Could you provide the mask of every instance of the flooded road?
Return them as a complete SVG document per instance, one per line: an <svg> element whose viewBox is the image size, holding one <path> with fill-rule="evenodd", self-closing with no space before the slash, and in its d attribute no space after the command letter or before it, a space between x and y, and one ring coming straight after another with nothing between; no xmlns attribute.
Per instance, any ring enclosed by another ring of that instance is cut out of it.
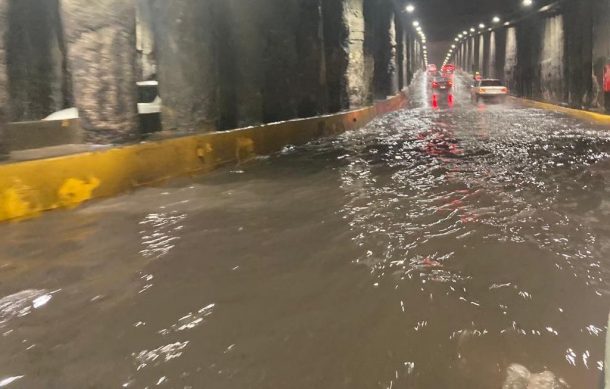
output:
<svg viewBox="0 0 610 389"><path fill-rule="evenodd" d="M610 293L610 132L555 113L515 106L472 106L464 84L452 97L433 98L420 77L413 94L413 108L390 114L359 130L299 147L288 147L281 153L202 177L103 201L73 211L49 213L38 219L0 227L0 387L17 388L421 388L500 388L509 364L518 363L537 373L548 368L574 388L597 388L600 382Z"/></svg>

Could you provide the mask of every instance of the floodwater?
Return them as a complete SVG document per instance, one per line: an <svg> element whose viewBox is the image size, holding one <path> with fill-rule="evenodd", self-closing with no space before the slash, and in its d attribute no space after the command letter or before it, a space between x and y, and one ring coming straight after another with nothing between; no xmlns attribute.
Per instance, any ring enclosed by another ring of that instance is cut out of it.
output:
<svg viewBox="0 0 610 389"><path fill-rule="evenodd" d="M518 362L534 372L550 369L574 388L597 388L600 382L610 291L610 132L553 113L517 106L471 105L466 88L457 90L451 102L445 95L433 100L422 77L414 88L412 109L389 114L363 129L300 147L286 147L283 152L192 180L184 180L64 212L52 212L32 221L0 225L0 388L371 388L468 389L501 387L507 366Z"/></svg>

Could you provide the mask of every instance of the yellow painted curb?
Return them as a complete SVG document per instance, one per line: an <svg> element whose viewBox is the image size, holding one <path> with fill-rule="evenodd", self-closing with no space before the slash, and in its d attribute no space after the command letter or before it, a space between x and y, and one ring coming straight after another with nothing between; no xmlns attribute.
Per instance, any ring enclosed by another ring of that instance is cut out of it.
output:
<svg viewBox="0 0 610 389"><path fill-rule="evenodd" d="M512 97L525 105L532 107L552 111L564 113L577 118L599 124L606 125L610 125L610 115L602 114L594 112L588 111L565 107L554 104L522 98Z"/></svg>
<svg viewBox="0 0 610 389"><path fill-rule="evenodd" d="M394 97L363 109L320 117L294 120L223 132L218 132L187 136L159 141L114 148L106 150L24 162L0 164L0 221L28 218L53 209L74 207L92 199L114 196L142 186L156 184L174 177L208 172L227 163L244 161L256 155L263 155L279 151L286 145L300 145L319 137L334 135L363 126L379 115L406 106L407 97L402 93Z"/></svg>

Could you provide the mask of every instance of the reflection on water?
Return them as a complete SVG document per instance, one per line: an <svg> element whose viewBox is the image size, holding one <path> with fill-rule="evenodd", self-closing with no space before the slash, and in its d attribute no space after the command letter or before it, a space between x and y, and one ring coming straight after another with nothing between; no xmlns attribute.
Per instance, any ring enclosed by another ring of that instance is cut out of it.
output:
<svg viewBox="0 0 610 389"><path fill-rule="evenodd" d="M52 299L52 295L47 290L25 290L9 296L4 297L0 299L0 329L13 318L18 317L23 317L29 315L33 309L40 309Z"/></svg>
<svg viewBox="0 0 610 389"><path fill-rule="evenodd" d="M416 107L382 117L361 130L287 149L277 155L204 177L197 182L147 190L68 213L57 213L26 223L0 227L13 234L0 234L3 248L10 236L28 237L0 263L25 263L18 278L8 270L0 272L0 325L4 334L0 357L0 384L11 387L138 387L285 388L499 388L507 371L552 372L577 389L599 385L610 290L610 195L610 134L556 114L510 105L474 106L459 79L452 95L432 97L422 78L413 93ZM43 232L53 229L73 232L48 238ZM19 292L26 283L41 289Z"/></svg>
<svg viewBox="0 0 610 389"><path fill-rule="evenodd" d="M187 215L173 211L169 213L153 213L146 215L144 219L139 223L146 229L141 232L142 238L142 245L144 248L140 251L144 257L151 258L159 258L168 254L175 246L175 242L180 239L179 232L183 227L183 222Z"/></svg>

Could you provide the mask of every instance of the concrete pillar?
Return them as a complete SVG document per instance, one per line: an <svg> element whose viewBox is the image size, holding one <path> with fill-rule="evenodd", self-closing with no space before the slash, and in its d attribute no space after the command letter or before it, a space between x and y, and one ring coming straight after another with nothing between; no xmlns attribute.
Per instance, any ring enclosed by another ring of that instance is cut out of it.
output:
<svg viewBox="0 0 610 389"><path fill-rule="evenodd" d="M563 16L559 14L545 18L544 25L543 41L540 61L541 71L541 85L542 99L553 102L562 102L564 91L563 79L564 75L564 48L565 42L564 35Z"/></svg>
<svg viewBox="0 0 610 389"><path fill-rule="evenodd" d="M494 69L494 73L496 78L504 79L504 71L506 56L506 46L507 28L502 28L494 31L494 42L492 47L495 52L494 59L495 57Z"/></svg>
<svg viewBox="0 0 610 389"><path fill-rule="evenodd" d="M473 43L473 72L480 72L481 70L480 64L482 53L482 44L480 37L476 35L472 37Z"/></svg>
<svg viewBox="0 0 610 389"><path fill-rule="evenodd" d="M396 47L397 76L398 84L398 89L401 90L405 87L405 70L404 66L405 62L404 38L403 27L401 19L399 15L395 15L395 25Z"/></svg>
<svg viewBox="0 0 610 389"><path fill-rule="evenodd" d="M324 40L324 27L322 13L322 0L298 0L296 4L296 53L297 57L296 68L298 87L296 91L297 97L297 117L309 117L322 114L327 112L327 98L326 71Z"/></svg>
<svg viewBox="0 0 610 389"><path fill-rule="evenodd" d="M469 49L468 66L468 71L472 73L474 73L477 69L476 70L477 56L477 47L475 43L477 37L473 36L469 39L469 44L468 51Z"/></svg>
<svg viewBox="0 0 610 389"><path fill-rule="evenodd" d="M231 20L226 24L231 28L223 32L231 34L224 37L222 47L226 51L222 58L222 62L228 62L234 57L233 63L222 63L222 67L229 67L234 71L229 80L223 79L223 83L229 81L233 89L239 89L238 93L234 93L234 114L237 128L263 123L264 118L263 90L265 78L265 74L263 53L266 49L266 43L262 28L268 23L267 8L257 2L237 0L225 0L226 8L230 14L226 16ZM230 45L226 44L228 39Z"/></svg>
<svg viewBox="0 0 610 389"><path fill-rule="evenodd" d="M405 88L409 86L411 82L411 78L409 74L409 69L408 46L408 42L409 36L407 32L405 27L403 25L403 33L402 31L403 37L403 57L404 55L403 62L403 69Z"/></svg>
<svg viewBox="0 0 610 389"><path fill-rule="evenodd" d="M478 40L479 44L478 57L478 67L479 71L483 77L487 77L487 74L485 74L486 68L486 62L487 60L486 55L488 52L486 53L486 47L487 39L485 39L485 33L481 33L479 36Z"/></svg>
<svg viewBox="0 0 610 389"><path fill-rule="evenodd" d="M212 131L217 128L218 114L217 98L218 92L218 83L217 58L214 43L214 29L213 0L183 0L175 3L165 0L152 0L153 8L154 32L157 51L158 77L160 94L163 101L162 114L162 124L165 131L174 130L191 131Z"/></svg>
<svg viewBox="0 0 610 389"><path fill-rule="evenodd" d="M411 83L417 70L416 65L417 67L417 61L414 54L415 48L415 40L411 32L407 32L407 64L408 68L407 69L409 84Z"/></svg>
<svg viewBox="0 0 610 389"><path fill-rule="evenodd" d="M472 42L471 38L466 38L465 45L466 49L465 64L467 72L472 72Z"/></svg>
<svg viewBox="0 0 610 389"><path fill-rule="evenodd" d="M0 160L6 159L8 152L6 142L4 135L4 130L6 123L6 114L8 99L8 87L7 83L8 79L7 75L6 58L6 36L7 26L8 0L0 0Z"/></svg>
<svg viewBox="0 0 610 389"><path fill-rule="evenodd" d="M59 14L58 0L10 0L8 10L8 30L5 36L7 48L8 66L9 107L8 121L30 121L39 120L58 110L64 109L71 99L69 95L69 84L65 78L65 53L63 41L63 32Z"/></svg>
<svg viewBox="0 0 610 389"><path fill-rule="evenodd" d="M594 107L603 109L605 112L610 113L610 91L605 91L608 86L607 84L610 79L610 1L599 1L594 3L593 44L593 68L594 82L592 103Z"/></svg>
<svg viewBox="0 0 610 389"><path fill-rule="evenodd" d="M372 36L372 46L374 54L374 77L373 81L374 89L374 97L378 99L384 99L388 96L396 94L397 88L396 41L394 23L394 10L392 0L365 0L365 18L367 14L371 17L374 30Z"/></svg>
<svg viewBox="0 0 610 389"><path fill-rule="evenodd" d="M506 36L505 52L504 75L504 80L508 88L516 93L519 93L516 89L517 85L517 71L518 59L517 55L518 51L517 32L516 27L511 27L507 29Z"/></svg>
<svg viewBox="0 0 610 389"><path fill-rule="evenodd" d="M313 116L328 112L328 106L325 37L322 0L267 0L255 2L247 2L236 0L214 0L214 23L212 28L214 36L223 38L216 46L218 77L218 121L219 129L248 126L259 123ZM338 34L336 9L328 10L332 15L324 15L332 21L330 34Z"/></svg>
<svg viewBox="0 0 610 389"><path fill-rule="evenodd" d="M155 55L155 46L153 24L153 17L150 0L136 0L136 38L137 60L137 73L136 78L139 80L147 80L156 79L157 75L157 67Z"/></svg>
<svg viewBox="0 0 610 389"><path fill-rule="evenodd" d="M64 25L68 62L71 74L75 104L79 111L82 125L87 131L88 139L95 142L118 142L133 139L138 132L135 66L136 53L135 48L135 0L60 0L62 21Z"/></svg>
<svg viewBox="0 0 610 389"><path fill-rule="evenodd" d="M324 27L326 62L326 71L329 95L329 106L331 113L344 109L361 107L370 104L372 100L372 82L374 62L371 39L372 27L369 15L365 15L363 0L323 0Z"/></svg>
<svg viewBox="0 0 610 389"><path fill-rule="evenodd" d="M464 49L464 45L463 42L461 42L459 43L458 54L459 52L458 57L456 61L456 66L462 68L463 68L464 53L465 53Z"/></svg>
<svg viewBox="0 0 610 389"><path fill-rule="evenodd" d="M263 59L263 121L270 122L289 119L297 116L297 96L294 90L298 82L295 78L297 70L298 55L296 49L297 44L295 30L298 20L297 10L295 6L295 0L268 0L263 5L265 14L264 25L261 35L264 40L262 55Z"/></svg>
<svg viewBox="0 0 610 389"><path fill-rule="evenodd" d="M487 58L488 58L487 62L486 73L489 77L494 78L500 78L496 71L497 63L497 59L496 46L497 48L496 39L496 32L492 31L489 35L487 47Z"/></svg>
<svg viewBox="0 0 610 389"><path fill-rule="evenodd" d="M518 27L517 32L517 39L519 43L517 50L518 54L517 81L517 86L520 96L536 99L542 98L541 87L541 66L540 57L542 48L544 16L539 15L535 15L521 22Z"/></svg>
<svg viewBox="0 0 610 389"><path fill-rule="evenodd" d="M564 32L566 43L566 64L565 79L566 91L563 100L573 107L581 108L590 106L593 95L592 69L593 65L593 3L600 3L608 0L580 0L563 2L561 6L564 17Z"/></svg>

